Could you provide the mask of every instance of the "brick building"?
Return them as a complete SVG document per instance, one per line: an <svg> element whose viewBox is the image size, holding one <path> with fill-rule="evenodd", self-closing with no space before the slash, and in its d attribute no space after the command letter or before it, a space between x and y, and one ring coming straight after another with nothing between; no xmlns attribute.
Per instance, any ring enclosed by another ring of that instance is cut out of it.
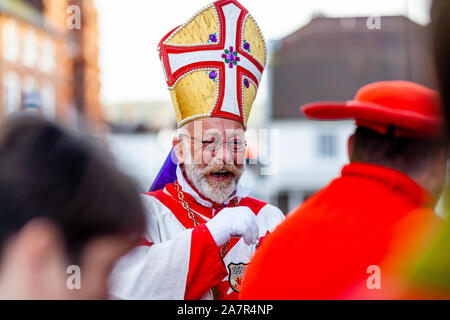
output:
<svg viewBox="0 0 450 320"><path fill-rule="evenodd" d="M100 92L98 58L98 36L97 13L93 5L93 0L1 0L0 8L0 118L31 105L38 108L46 117L72 125L77 125L77 114L84 114L95 123L102 120L101 107L99 99ZM81 29L68 28L68 23L75 12L67 9L72 5L78 6L80 15Z"/></svg>

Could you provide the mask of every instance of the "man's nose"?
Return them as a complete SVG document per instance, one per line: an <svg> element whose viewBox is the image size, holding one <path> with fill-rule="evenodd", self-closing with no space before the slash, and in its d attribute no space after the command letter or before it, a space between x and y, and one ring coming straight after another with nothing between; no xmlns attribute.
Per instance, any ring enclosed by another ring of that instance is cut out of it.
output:
<svg viewBox="0 0 450 320"><path fill-rule="evenodd" d="M217 150L215 150L215 158L216 160L226 164L230 164L234 163L234 154L232 148L230 148L226 142L222 142L222 146Z"/></svg>

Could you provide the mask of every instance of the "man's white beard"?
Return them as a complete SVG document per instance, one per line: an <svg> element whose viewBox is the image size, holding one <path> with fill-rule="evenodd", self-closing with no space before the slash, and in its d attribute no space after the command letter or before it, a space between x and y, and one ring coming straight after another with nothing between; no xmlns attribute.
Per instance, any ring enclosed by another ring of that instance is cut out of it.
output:
<svg viewBox="0 0 450 320"><path fill-rule="evenodd" d="M203 168L201 164L196 164L192 155L190 145L183 145L183 151L186 157L184 166L183 164L184 172L188 179L202 195L219 204L225 203L235 191L238 183L246 166L239 168L233 164L226 164L219 162L215 162L214 159ZM226 170L235 175L233 179L222 182L217 181L212 185L208 182L207 177L212 171L218 171L222 169Z"/></svg>
<svg viewBox="0 0 450 320"><path fill-rule="evenodd" d="M236 169L239 173L232 178L231 182L225 182L228 184L216 182L213 187L207 180L207 176L210 166L204 167L206 168L201 168L201 165L185 165L184 167L186 176L189 180L201 194L205 196L215 202L221 204L225 203L235 191L238 181L239 181L243 171L243 169ZM215 167L212 164L211 167ZM222 165L225 167L227 165Z"/></svg>

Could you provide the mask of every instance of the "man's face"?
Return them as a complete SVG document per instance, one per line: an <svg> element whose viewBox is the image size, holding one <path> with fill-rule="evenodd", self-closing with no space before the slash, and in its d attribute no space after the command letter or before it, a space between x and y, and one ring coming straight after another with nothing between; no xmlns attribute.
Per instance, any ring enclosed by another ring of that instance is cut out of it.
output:
<svg viewBox="0 0 450 320"><path fill-rule="evenodd" d="M179 131L178 138L174 139L174 145L179 161L183 166L188 179L203 195L218 203L223 203L232 195L241 176L244 170L245 152L245 140L244 129L240 123L232 120L217 118L209 118L192 121Z"/></svg>
<svg viewBox="0 0 450 320"><path fill-rule="evenodd" d="M35 299L39 300L56 299L108 299L108 277L116 261L134 246L135 242L123 235L105 235L96 237L83 247L78 265L69 262L60 230L52 224L44 220L35 220L30 222L11 238L3 248L2 253L0 281L0 299Z"/></svg>
<svg viewBox="0 0 450 320"><path fill-rule="evenodd" d="M121 257L134 247L134 243L124 236L118 235L103 235L92 240L84 247L81 255L80 264L77 271L74 269L67 269L67 265L63 266L66 271L63 281L66 286L64 294L56 298L61 299L77 299L88 300L109 299L109 287L108 283L110 274L116 262ZM79 281L79 289L74 285ZM79 276L79 280L75 278Z"/></svg>
<svg viewBox="0 0 450 320"><path fill-rule="evenodd" d="M70 299L109 299L109 288L108 284L110 274L116 262L125 254L134 247L135 243L126 237L119 235L105 235L94 239L83 249L82 260L80 267L81 271L81 290L73 290Z"/></svg>

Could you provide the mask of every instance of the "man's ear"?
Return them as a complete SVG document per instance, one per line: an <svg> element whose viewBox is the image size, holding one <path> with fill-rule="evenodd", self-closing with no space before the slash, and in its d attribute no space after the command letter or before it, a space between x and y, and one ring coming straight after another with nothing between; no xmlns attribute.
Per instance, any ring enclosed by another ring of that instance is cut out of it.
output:
<svg viewBox="0 0 450 320"><path fill-rule="evenodd" d="M57 247L62 248L62 239L59 230L50 222L45 219L34 219L26 224L19 232L17 237L17 241L28 253L27 258L31 260L27 261L33 268L38 269L41 263L49 253L54 246Z"/></svg>
<svg viewBox="0 0 450 320"><path fill-rule="evenodd" d="M14 255L16 262L23 266L21 270L25 279L28 288L35 294L39 293L44 298L48 298L52 294L52 290L56 288L60 289L64 287L64 282L66 258L64 250L63 241L59 229L50 222L45 219L35 219L26 224L19 232L15 239L14 247L15 251Z"/></svg>
<svg viewBox="0 0 450 320"><path fill-rule="evenodd" d="M182 146L182 142L181 138L177 135L175 136L174 137L172 143L173 149L176 156L179 164L183 164L184 162L184 154Z"/></svg>
<svg viewBox="0 0 450 320"><path fill-rule="evenodd" d="M352 148L353 150L354 140L355 134L353 134L349 137L348 141L347 146L348 157L351 162Z"/></svg>

